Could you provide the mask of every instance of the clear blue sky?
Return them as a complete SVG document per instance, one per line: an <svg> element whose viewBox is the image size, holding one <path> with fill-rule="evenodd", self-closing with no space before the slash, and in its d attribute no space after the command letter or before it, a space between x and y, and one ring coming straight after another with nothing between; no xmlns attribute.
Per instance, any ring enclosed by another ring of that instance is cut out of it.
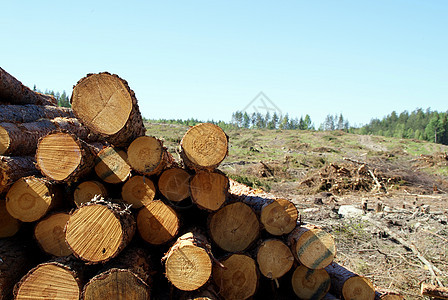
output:
<svg viewBox="0 0 448 300"><path fill-rule="evenodd" d="M88 73L106 71L117 74L126 80L135 92L143 115L147 118L189 118L230 120L232 112L243 109L261 90L283 111L291 116L309 115L317 127L328 114L342 113L352 124L368 123L371 118L384 116L393 111L413 110L418 107L444 111L448 110L448 1L415 0L335 1L168 1L156 3L152 1L60 1L2 1L0 5L0 66L30 87L35 84L40 90L51 89L71 94L73 85Z"/></svg>

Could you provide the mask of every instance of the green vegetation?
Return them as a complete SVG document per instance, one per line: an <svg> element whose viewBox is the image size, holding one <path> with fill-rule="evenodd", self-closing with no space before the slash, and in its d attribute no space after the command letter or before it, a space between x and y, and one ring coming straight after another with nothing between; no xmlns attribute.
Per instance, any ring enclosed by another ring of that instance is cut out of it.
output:
<svg viewBox="0 0 448 300"><path fill-rule="evenodd" d="M64 107L71 107L70 98L70 97L66 94L65 89L62 93L53 91L54 90L45 90L45 92L41 92L43 91L37 89L35 85L34 84L33 91L43 94L47 95L51 95L55 97L59 106Z"/></svg>

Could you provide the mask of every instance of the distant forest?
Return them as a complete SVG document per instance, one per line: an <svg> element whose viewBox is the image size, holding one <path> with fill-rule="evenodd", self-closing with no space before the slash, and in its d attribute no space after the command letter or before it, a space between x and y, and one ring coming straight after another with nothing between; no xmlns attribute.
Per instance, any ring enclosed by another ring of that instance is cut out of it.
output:
<svg viewBox="0 0 448 300"><path fill-rule="evenodd" d="M53 91L54 90L48 90L42 91L36 88L36 85L34 85L33 90L34 91L44 94L49 95L51 95L55 97L58 103L58 106L67 107L71 107L70 99L64 90L62 93Z"/></svg>

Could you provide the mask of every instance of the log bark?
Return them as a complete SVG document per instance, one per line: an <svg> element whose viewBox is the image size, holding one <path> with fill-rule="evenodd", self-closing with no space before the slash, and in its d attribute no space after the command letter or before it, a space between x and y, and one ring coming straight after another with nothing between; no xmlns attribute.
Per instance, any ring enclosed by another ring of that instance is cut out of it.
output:
<svg viewBox="0 0 448 300"><path fill-rule="evenodd" d="M211 239L222 249L229 252L237 252L246 250L250 246L252 245L259 235L260 229L260 225L257 217L254 211L247 205L241 202L234 202L223 207L212 215L211 215L208 226Z"/></svg>
<svg viewBox="0 0 448 300"><path fill-rule="evenodd" d="M44 105L35 105L31 104L23 105L10 105L2 104L0 112L0 122L23 123L35 122L40 119L53 119L58 117L69 118L73 118L75 117L71 109L71 108Z"/></svg>
<svg viewBox="0 0 448 300"><path fill-rule="evenodd" d="M67 132L55 132L47 135L39 141L36 153L36 158L37 166L43 175L49 179L58 182L75 182L92 171L96 157L95 148L72 134Z"/></svg>
<svg viewBox="0 0 448 300"><path fill-rule="evenodd" d="M149 176L152 175L158 175L166 168L174 163L174 158L168 153L166 148L164 148L162 142L154 137L150 136L142 136L135 139L129 146L127 151L128 161L132 169L141 174Z"/></svg>
<svg viewBox="0 0 448 300"><path fill-rule="evenodd" d="M35 165L36 161L35 158L30 156L16 157L0 156L0 195L6 192L12 184L20 178L23 177L41 174L38 170Z"/></svg>
<svg viewBox="0 0 448 300"><path fill-rule="evenodd" d="M139 233L143 240L152 245L159 245L164 244L173 239L178 234L180 227L180 221L178 215L175 210L160 200L155 200L142 207L139 211L137 218L137 226Z"/></svg>
<svg viewBox="0 0 448 300"><path fill-rule="evenodd" d="M298 226L292 231L288 237L288 243L296 259L302 264L311 269L321 269L327 267L334 259L336 252L336 248L334 240L331 235L320 228L310 224L302 226Z"/></svg>
<svg viewBox="0 0 448 300"><path fill-rule="evenodd" d="M47 105L51 105L56 106L58 101L52 96L46 95L32 91L31 89L23 85L21 82L1 68L0 69L0 102L7 104L26 104Z"/></svg>
<svg viewBox="0 0 448 300"><path fill-rule="evenodd" d="M177 168L170 168L164 171L160 176L158 180L158 187L162 195L168 200L174 202L179 202L189 197L190 195L190 187L189 183L190 179L190 174L184 169L175 167Z"/></svg>
<svg viewBox="0 0 448 300"><path fill-rule="evenodd" d="M165 262L165 273L168 280L177 288L184 291L192 291L198 289L208 282L212 272L212 268L211 247L205 236L196 231L190 231L178 238L177 240L165 255L163 259Z"/></svg>
<svg viewBox="0 0 448 300"><path fill-rule="evenodd" d="M94 197L98 195L99 197L106 198L108 197L108 191L102 183L98 181L90 180L92 181L85 181L79 184L76 188L73 195L75 205L79 208L82 204L91 201Z"/></svg>
<svg viewBox="0 0 448 300"><path fill-rule="evenodd" d="M259 277L259 273L255 261L250 256L242 254L233 254L228 257L219 261L224 267L220 266L216 264L213 268L213 279L220 290L220 295L227 300L242 300L247 299L255 295L258 287Z"/></svg>
<svg viewBox="0 0 448 300"><path fill-rule="evenodd" d="M76 300L80 299L81 293L83 271L81 263L72 257L67 257L40 264L28 272L16 285L14 289L14 299L18 300L31 299L39 299Z"/></svg>
<svg viewBox="0 0 448 300"><path fill-rule="evenodd" d="M100 178L105 182L114 184L119 183L125 182L131 175L131 168L127 160L127 156L126 152L118 148L110 146L101 150L97 155L95 162L95 171L99 178Z"/></svg>
<svg viewBox="0 0 448 300"><path fill-rule="evenodd" d="M54 213L47 216L43 219L38 222L34 229L34 236L42 250L47 253L51 255L56 257L60 257L67 256L72 254L72 252L65 242L65 234L64 229L68 220L70 216L69 213L59 212L58 213Z"/></svg>
<svg viewBox="0 0 448 300"><path fill-rule="evenodd" d="M135 233L135 221L130 211L122 204L114 203L101 199L95 199L90 202L86 203L79 208L72 212L65 228L67 244L72 251L74 255L90 264L100 263L104 263L115 257L128 245Z"/></svg>
<svg viewBox="0 0 448 300"><path fill-rule="evenodd" d="M299 265L295 270L292 276L291 283L295 294L301 299L316 299L316 300L325 298L330 288L331 283L329 275L325 269L317 269L313 270L306 267L303 265Z"/></svg>
<svg viewBox="0 0 448 300"><path fill-rule="evenodd" d="M256 190L230 179L230 184L229 193L231 198L241 201L253 208L258 215L261 223L266 231L271 234L278 236L290 233L296 226L299 214L297 208L290 200L282 198L278 198L273 195L264 192L260 190Z"/></svg>
<svg viewBox="0 0 448 300"><path fill-rule="evenodd" d="M217 289L214 284L209 284L197 290L189 292L183 291L181 292L179 296L176 295L175 299L186 300L222 300Z"/></svg>
<svg viewBox="0 0 448 300"><path fill-rule="evenodd" d="M156 188L153 182L148 178L144 176L135 175L125 182L122 188L122 192L121 193L123 201L130 205L136 209L149 205L154 199L156 194Z"/></svg>
<svg viewBox="0 0 448 300"><path fill-rule="evenodd" d="M78 82L74 88L71 99L72 107L74 113L80 121L94 132L101 134L108 142L117 147L126 147L136 138L145 135L145 130L142 119L134 92L130 89L126 81L115 75L105 72L97 74L89 74Z"/></svg>
<svg viewBox="0 0 448 300"><path fill-rule="evenodd" d="M425 283L421 283L421 295L424 296L428 296L433 297L437 299L448 299L448 288L444 287L437 286Z"/></svg>
<svg viewBox="0 0 448 300"><path fill-rule="evenodd" d="M213 172L203 171L198 172L191 178L190 185L190 193L192 201L200 208L210 211L216 211L223 205L226 200L227 192L228 194L229 182L228 177L223 173L217 170Z"/></svg>
<svg viewBox="0 0 448 300"><path fill-rule="evenodd" d="M33 222L38 220L45 216L50 210L62 204L62 196L60 187L51 183L46 179L34 176L27 176L19 179L13 184L6 195L6 207L11 216L23 222Z"/></svg>
<svg viewBox="0 0 448 300"><path fill-rule="evenodd" d="M344 297L344 299L349 299L372 300L375 298L375 290L372 283L368 279L364 277L354 273L349 270L338 264L333 262L333 263L326 267L325 269L330 276L331 280L331 292L335 295L339 297Z"/></svg>
<svg viewBox="0 0 448 300"><path fill-rule="evenodd" d="M256 259L260 272L266 277L270 279L275 280L283 276L290 270L293 265L294 261L294 257L291 252L288 246L282 241L278 239L269 239L262 242L257 251Z"/></svg>
<svg viewBox="0 0 448 300"><path fill-rule="evenodd" d="M182 139L181 142L181 156L186 167L196 170L206 170L211 171L217 168L227 155L228 153L228 137L220 127L210 123L201 123L189 129Z"/></svg>
<svg viewBox="0 0 448 300"><path fill-rule="evenodd" d="M19 230L21 226L21 222L10 215L6 208L6 201L4 200L0 200L0 239L2 238L11 237L15 235Z"/></svg>

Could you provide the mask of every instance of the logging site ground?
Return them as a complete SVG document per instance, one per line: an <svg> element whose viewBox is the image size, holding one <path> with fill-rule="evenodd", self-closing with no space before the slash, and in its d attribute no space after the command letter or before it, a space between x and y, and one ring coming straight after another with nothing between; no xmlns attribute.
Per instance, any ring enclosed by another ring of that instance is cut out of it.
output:
<svg viewBox="0 0 448 300"><path fill-rule="evenodd" d="M232 178L255 188L261 188L274 194L293 200L300 212L302 222L319 225L334 236L337 244L337 262L371 279L376 286L401 293L408 299L421 299L419 287L422 282L448 286L448 146L423 141L349 134L341 131L312 131L234 129L226 131L230 142L229 154L219 168ZM188 126L172 124L147 123L148 134L161 138L170 152L178 159L178 145Z"/></svg>

